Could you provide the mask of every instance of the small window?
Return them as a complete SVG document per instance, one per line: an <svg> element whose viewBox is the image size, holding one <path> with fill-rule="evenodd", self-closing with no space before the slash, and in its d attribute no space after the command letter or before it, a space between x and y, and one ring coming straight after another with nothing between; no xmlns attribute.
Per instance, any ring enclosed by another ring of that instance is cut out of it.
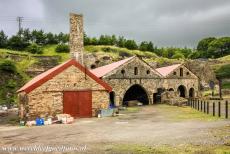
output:
<svg viewBox="0 0 230 154"><path fill-rule="evenodd" d="M187 75L190 75L189 71L188 73L187 71Z"/></svg>
<svg viewBox="0 0 230 154"><path fill-rule="evenodd" d="M150 70L147 70L146 73L149 74L150 74Z"/></svg>
<svg viewBox="0 0 230 154"><path fill-rule="evenodd" d="M183 68L180 68L180 76L183 77Z"/></svg>
<svg viewBox="0 0 230 154"><path fill-rule="evenodd" d="M176 75L178 73L175 72L172 74Z"/></svg>
<svg viewBox="0 0 230 154"><path fill-rule="evenodd" d="M92 69L95 69L96 67L97 66L93 64L89 67Z"/></svg>
<svg viewBox="0 0 230 154"><path fill-rule="evenodd" d="M121 73L124 74L125 74L125 70L121 70Z"/></svg>
<svg viewBox="0 0 230 154"><path fill-rule="evenodd" d="M134 75L138 75L138 68L136 66L134 69Z"/></svg>

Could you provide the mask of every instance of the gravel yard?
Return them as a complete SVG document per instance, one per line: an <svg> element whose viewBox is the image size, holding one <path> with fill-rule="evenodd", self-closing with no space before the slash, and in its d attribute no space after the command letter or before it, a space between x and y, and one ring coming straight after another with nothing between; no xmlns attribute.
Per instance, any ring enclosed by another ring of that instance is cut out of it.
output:
<svg viewBox="0 0 230 154"><path fill-rule="evenodd" d="M138 107L134 107L120 113L120 115L116 117L81 119L76 119L75 123L66 125L58 124L48 126L34 127L24 127L0 125L0 147L14 147L37 146L86 146L86 150L85 153L93 153L97 152L104 153L123 153L132 152L149 153L149 148L146 152L146 147L150 148L151 152L159 148L165 147L162 151L173 152L172 146L184 150L184 146L215 147L222 147L228 152L230 152L230 121L228 120L221 119L200 113L188 107L178 107L163 105L152 105L154 106ZM137 149L133 149L134 146Z"/></svg>

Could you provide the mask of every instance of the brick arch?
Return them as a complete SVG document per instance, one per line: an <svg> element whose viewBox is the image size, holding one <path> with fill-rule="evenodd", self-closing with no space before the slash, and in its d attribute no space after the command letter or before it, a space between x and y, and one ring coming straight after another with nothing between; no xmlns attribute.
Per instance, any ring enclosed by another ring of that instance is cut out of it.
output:
<svg viewBox="0 0 230 154"><path fill-rule="evenodd" d="M137 87L135 88L139 87L141 91L142 90L144 92L148 100L148 103L146 104L145 105L149 104L148 105L152 103L150 95L150 93L147 89L147 87L146 89L143 85L139 84L132 84L132 85L125 88L121 95L122 100L121 98L122 102L121 102L122 104L125 100L125 96L130 89L134 87Z"/></svg>

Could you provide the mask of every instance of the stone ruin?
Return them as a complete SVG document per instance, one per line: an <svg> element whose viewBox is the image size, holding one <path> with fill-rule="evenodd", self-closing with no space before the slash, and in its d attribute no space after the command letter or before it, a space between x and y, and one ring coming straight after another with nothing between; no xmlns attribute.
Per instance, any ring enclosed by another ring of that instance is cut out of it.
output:
<svg viewBox="0 0 230 154"><path fill-rule="evenodd" d="M185 98L179 96L178 92L172 91L166 91L162 93L161 96L161 103L164 103L175 106L182 106L186 105L186 104L188 100Z"/></svg>

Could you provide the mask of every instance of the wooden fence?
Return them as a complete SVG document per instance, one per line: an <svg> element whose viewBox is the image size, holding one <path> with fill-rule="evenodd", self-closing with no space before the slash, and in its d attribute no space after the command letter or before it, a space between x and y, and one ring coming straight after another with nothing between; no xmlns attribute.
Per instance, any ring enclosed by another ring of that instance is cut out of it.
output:
<svg viewBox="0 0 230 154"><path fill-rule="evenodd" d="M224 117L227 119L229 118L230 109L229 106L229 100L217 100L219 101L213 100L209 100L193 99L189 99L187 103L187 105L197 110L206 114L212 114L213 116Z"/></svg>

